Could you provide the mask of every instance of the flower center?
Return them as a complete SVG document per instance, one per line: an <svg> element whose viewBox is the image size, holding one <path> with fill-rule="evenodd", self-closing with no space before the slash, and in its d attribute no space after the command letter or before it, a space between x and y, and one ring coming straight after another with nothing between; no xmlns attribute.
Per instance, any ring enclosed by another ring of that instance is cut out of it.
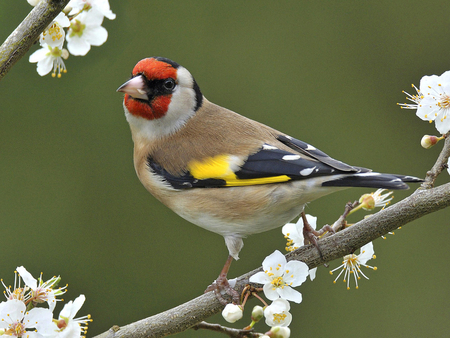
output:
<svg viewBox="0 0 450 338"><path fill-rule="evenodd" d="M18 322L11 324L9 329L5 331L5 334L8 335L19 337L20 337L26 333L25 327L22 323Z"/></svg>
<svg viewBox="0 0 450 338"><path fill-rule="evenodd" d="M82 36L84 30L86 26L86 25L81 23L80 21L75 19L73 23L72 21L70 28L71 28L71 37L76 36L74 35Z"/></svg>
<svg viewBox="0 0 450 338"><path fill-rule="evenodd" d="M279 277L274 278L271 282L272 285L276 287L283 287L285 284L283 279L281 276Z"/></svg>
<svg viewBox="0 0 450 338"><path fill-rule="evenodd" d="M358 256L354 254L350 254L345 256L344 259L346 266L348 269L352 269L354 267L359 265L358 258Z"/></svg>
<svg viewBox="0 0 450 338"><path fill-rule="evenodd" d="M53 23L51 27L47 30L43 32L43 40L47 43L51 45L51 42L62 42L64 38L64 32L61 27L58 23ZM51 41L48 40L50 39Z"/></svg>
<svg viewBox="0 0 450 338"><path fill-rule="evenodd" d="M444 94L443 97L442 96L439 102L438 101L438 106L441 108L446 109L450 108L450 96L448 94Z"/></svg>
<svg viewBox="0 0 450 338"><path fill-rule="evenodd" d="M40 288L40 287L38 288L32 292L32 297L35 302L40 303L41 303L47 300L48 298L48 293L51 292L51 289Z"/></svg>
<svg viewBox="0 0 450 338"><path fill-rule="evenodd" d="M61 319L57 321L56 324L57 326L60 330L61 331L67 327L67 323L65 319Z"/></svg>
<svg viewBox="0 0 450 338"><path fill-rule="evenodd" d="M16 288L12 293L10 299L15 299L23 301L24 299L24 289L22 288Z"/></svg>
<svg viewBox="0 0 450 338"><path fill-rule="evenodd" d="M51 48L50 53L52 56L56 58L57 57L61 57L62 53L62 50L57 47L53 47L55 48Z"/></svg>
<svg viewBox="0 0 450 338"><path fill-rule="evenodd" d="M273 314L273 321L279 323L284 322L284 321L287 316L286 314L282 313L275 313L277 314Z"/></svg>

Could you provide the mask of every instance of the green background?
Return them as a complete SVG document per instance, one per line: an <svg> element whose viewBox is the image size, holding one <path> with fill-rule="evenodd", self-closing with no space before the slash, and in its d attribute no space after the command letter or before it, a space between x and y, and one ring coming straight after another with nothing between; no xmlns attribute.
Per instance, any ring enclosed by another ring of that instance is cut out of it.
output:
<svg viewBox="0 0 450 338"><path fill-rule="evenodd" d="M132 159L132 141L122 107L122 94L114 92L128 78L135 63L147 56L165 56L188 68L209 100L307 141L336 158L351 164L369 167L379 171L423 176L433 164L442 146L425 151L419 143L423 134L438 134L433 125L422 121L411 110L401 110L395 103L406 101L402 89L411 92L411 83L418 85L422 75L440 74L450 68L449 1L154 1L109 1L117 19L102 24L110 33L107 41L102 47L93 47L86 57L70 57L66 62L68 72L60 79L39 76L27 59L36 46L0 82L0 223L1 245L0 276L8 284L13 283L13 270L22 264L36 277L42 270L45 278L60 274L70 288L64 298L67 302L82 293L88 298L79 315L91 313L94 319L88 332L89 337L102 332L114 324L123 325L155 314L198 296L217 276L226 258L227 252L222 237L199 228L181 219L147 193L135 175ZM449 210L443 210L407 225L385 240L374 241L377 271L366 271L371 280L361 280L359 289L346 290L344 282L333 284L327 268L320 267L316 281L304 283L299 289L304 299L300 305L292 304L292 337L443 337L449 333L449 271L448 264ZM247 238L239 261L233 263L229 276L236 276L261 265L262 259L276 249L284 250L285 240L279 229ZM366 189L353 189L331 195L311 203L305 211L318 217L319 224L331 223L338 217L347 201L357 199ZM0 5L0 37L2 42L31 9L25 0L1 0ZM179 337L221 337L218 333L187 330ZM253 300L246 309L246 319L231 326L246 326ZM395 193L395 202L407 196L411 191ZM438 180L440 184L450 181L445 171ZM224 323L219 314L209 321ZM262 322L256 328L264 333L267 328ZM351 223L362 217L361 213L350 218ZM341 264L338 260L330 263L331 269Z"/></svg>

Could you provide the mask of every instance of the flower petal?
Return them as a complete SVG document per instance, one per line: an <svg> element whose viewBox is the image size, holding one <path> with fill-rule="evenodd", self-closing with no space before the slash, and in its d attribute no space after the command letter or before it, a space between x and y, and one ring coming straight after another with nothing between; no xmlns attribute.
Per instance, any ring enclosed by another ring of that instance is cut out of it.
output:
<svg viewBox="0 0 450 338"><path fill-rule="evenodd" d="M309 272L310 280L313 281L315 279L316 275L317 267L316 268L310 269Z"/></svg>
<svg viewBox="0 0 450 338"><path fill-rule="evenodd" d="M263 287L263 292L267 299L272 300L272 301L277 299L280 298L279 293L276 291L280 288L274 288L272 284L270 283L266 283Z"/></svg>
<svg viewBox="0 0 450 338"><path fill-rule="evenodd" d="M301 293L288 286L283 287L285 288L277 288L276 290L281 298L286 300L295 302L296 303L301 303L302 301L302 297Z"/></svg>
<svg viewBox="0 0 450 338"><path fill-rule="evenodd" d="M304 262L292 260L288 262L285 266L285 273L283 279L286 283L294 287L301 285L306 279L309 274L309 268Z"/></svg>
<svg viewBox="0 0 450 338"><path fill-rule="evenodd" d="M373 258L374 252L373 244L374 243L370 242L360 248L360 253L358 256L358 260L361 265L365 265L367 261Z"/></svg>
<svg viewBox="0 0 450 338"><path fill-rule="evenodd" d="M79 56L83 56L87 54L91 48L89 43L84 39L77 36L70 37L70 30L67 37L68 44L67 42L67 47L70 53L73 55Z"/></svg>
<svg viewBox="0 0 450 338"><path fill-rule="evenodd" d="M41 308L33 308L25 315L24 322L27 323L27 328L33 328L37 326L38 325L46 326L50 326L52 322L53 317L52 313L49 309Z"/></svg>
<svg viewBox="0 0 450 338"><path fill-rule="evenodd" d="M449 109L442 109L440 113L438 115L435 121L436 129L442 134L446 134L450 129L450 118L449 114L446 114L448 110Z"/></svg>
<svg viewBox="0 0 450 338"><path fill-rule="evenodd" d="M265 284L269 282L269 284L271 280L265 272L257 272L256 274L252 275L249 279L250 282L252 283Z"/></svg>
<svg viewBox="0 0 450 338"><path fill-rule="evenodd" d="M286 263L286 259L284 255L279 251L275 250L272 254L266 257L263 262L263 267L264 271L268 271L273 273L275 277L281 276L284 270L285 265Z"/></svg>
<svg viewBox="0 0 450 338"><path fill-rule="evenodd" d="M84 303L85 301L85 296L82 294L79 296L74 300L70 318L74 318L76 314L80 309Z"/></svg>
<svg viewBox="0 0 450 338"><path fill-rule="evenodd" d="M24 283L32 289L36 289L37 287L37 280L22 266L16 268L17 271L24 282Z"/></svg>
<svg viewBox="0 0 450 338"><path fill-rule="evenodd" d="M100 26L95 26L93 27L86 28L86 29L83 35L87 42L94 46L99 46L106 42L108 36L108 32L107 31L104 27Z"/></svg>
<svg viewBox="0 0 450 338"><path fill-rule="evenodd" d="M47 46L45 47L37 50L32 54L30 55L29 60L30 63L34 63L38 62L46 57L50 52Z"/></svg>
<svg viewBox="0 0 450 338"><path fill-rule="evenodd" d="M37 71L40 76L43 76L47 74L52 70L53 66L53 61L52 57L49 56L41 60L37 63Z"/></svg>
<svg viewBox="0 0 450 338"><path fill-rule="evenodd" d="M0 303L0 327L7 327L9 323L23 320L26 309L24 302L16 299L12 299L5 302ZM9 320L3 320L7 318Z"/></svg>
<svg viewBox="0 0 450 338"><path fill-rule="evenodd" d="M60 26L65 27L69 27L70 25L70 21L68 17L66 16L64 12L62 12L57 15L57 17L53 20L56 21Z"/></svg>

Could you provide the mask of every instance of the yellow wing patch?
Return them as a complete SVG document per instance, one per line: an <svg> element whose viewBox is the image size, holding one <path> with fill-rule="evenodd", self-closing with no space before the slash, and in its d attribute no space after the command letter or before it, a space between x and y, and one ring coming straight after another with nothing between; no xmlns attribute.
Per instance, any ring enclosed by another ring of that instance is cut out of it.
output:
<svg viewBox="0 0 450 338"><path fill-rule="evenodd" d="M244 186L265 184L285 182L291 180L291 178L285 175L267 177L250 179L239 179L233 170L239 170L239 166L235 157L227 155L219 155L207 158L200 161L194 160L189 163L188 166L189 171L192 176L197 179L220 179L225 181L227 186Z"/></svg>
<svg viewBox="0 0 450 338"><path fill-rule="evenodd" d="M217 155L219 156L211 157L207 158L202 161L193 160L188 164L188 168L192 176L198 179L209 179L213 178L218 179L224 179L228 177L235 177L234 172L230 169L229 156L225 155Z"/></svg>

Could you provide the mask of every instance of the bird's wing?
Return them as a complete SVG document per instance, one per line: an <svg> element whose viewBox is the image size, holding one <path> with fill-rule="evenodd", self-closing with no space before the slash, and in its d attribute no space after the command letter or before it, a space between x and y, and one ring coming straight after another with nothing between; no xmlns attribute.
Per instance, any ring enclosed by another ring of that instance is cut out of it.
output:
<svg viewBox="0 0 450 338"><path fill-rule="evenodd" d="M292 152L279 148L274 145L265 143L257 152L245 158L226 154L204 158L200 161L191 161L188 165L187 171L181 175L173 175L149 157L147 161L152 171L176 189L223 187L244 186L286 182L294 180L300 180L314 177L341 174L349 174L369 171L366 169L353 167L331 158L324 153L308 144L290 137L280 135L277 140L290 148Z"/></svg>

